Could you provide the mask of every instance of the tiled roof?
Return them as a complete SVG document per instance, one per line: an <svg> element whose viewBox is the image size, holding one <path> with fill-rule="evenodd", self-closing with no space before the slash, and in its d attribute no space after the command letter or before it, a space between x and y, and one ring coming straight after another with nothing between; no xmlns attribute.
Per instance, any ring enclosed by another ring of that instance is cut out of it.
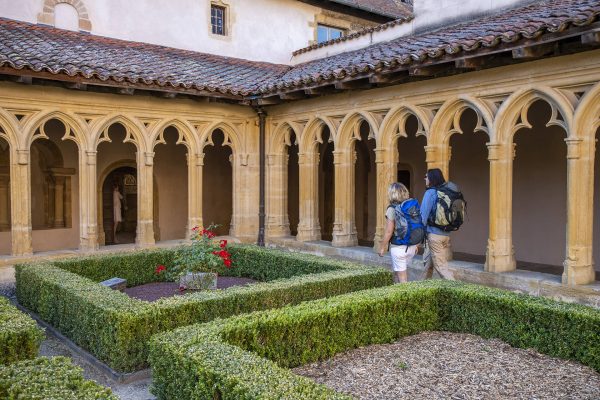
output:
<svg viewBox="0 0 600 400"><path fill-rule="evenodd" d="M524 40L537 38L546 33L563 32L573 27L586 26L598 21L600 10L600 0L547 0L508 10L475 20L442 28L432 32L403 37L387 42L375 44L365 48L320 59L297 65L278 79L261 86L261 94L291 90L302 87L323 85L329 81L333 81L363 74L416 66L448 56L453 57L474 55L479 51L499 46L506 43L515 45Z"/></svg>
<svg viewBox="0 0 600 400"><path fill-rule="evenodd" d="M156 85L163 87L182 88L236 95L247 95L257 91L258 86L288 70L288 66L257 62L189 51L136 42L125 41L81 33L61 30L55 28L0 18L0 67L7 66L16 69L28 69L38 72L47 72L110 82L128 82L135 85Z"/></svg>
<svg viewBox="0 0 600 400"><path fill-rule="evenodd" d="M333 2L381 15L396 19L410 17L412 14L410 8L412 7L405 2L400 0L332 0Z"/></svg>
<svg viewBox="0 0 600 400"><path fill-rule="evenodd" d="M502 12L476 20L458 24L427 33L395 39L388 42L375 44L365 48L301 64L294 67L243 60L134 42L130 42L63 30L0 18L0 74L3 69L30 70L56 76L63 81L68 76L83 82L120 86L125 85L141 89L166 89L184 92L188 89L232 96L264 95L329 84L336 80L417 66L444 58L468 56L506 44L516 46L528 39L535 39L546 33L564 33L574 27L584 27L598 21L600 13L600 0L547 0Z"/></svg>

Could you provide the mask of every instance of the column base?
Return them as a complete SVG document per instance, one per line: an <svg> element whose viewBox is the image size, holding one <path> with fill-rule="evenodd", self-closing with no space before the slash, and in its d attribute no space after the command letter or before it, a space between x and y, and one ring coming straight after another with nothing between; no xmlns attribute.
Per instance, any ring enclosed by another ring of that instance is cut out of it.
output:
<svg viewBox="0 0 600 400"><path fill-rule="evenodd" d="M11 234L12 240L12 256L28 256L33 255L32 239L32 235L31 228L18 228L13 225Z"/></svg>
<svg viewBox="0 0 600 400"><path fill-rule="evenodd" d="M266 238L275 238L286 237L290 236L290 232L289 225L267 225L265 228L265 234Z"/></svg>
<svg viewBox="0 0 600 400"><path fill-rule="evenodd" d="M516 263L514 255L514 250L507 253L500 253L496 251L491 251L488 245L488 249L486 253L486 260L484 268L485 272L491 272L498 273L516 271Z"/></svg>
<svg viewBox="0 0 600 400"><path fill-rule="evenodd" d="M321 232L320 227L317 223L314 227L308 227L300 225L298 227L298 232L296 238L297 241L303 242L312 241L316 241L321 240Z"/></svg>
<svg viewBox="0 0 600 400"><path fill-rule="evenodd" d="M576 265L572 260L567 260L563 263L564 269L562 277L562 283L569 286L582 285L590 284L595 282L595 272L593 264L581 265Z"/></svg>
<svg viewBox="0 0 600 400"><path fill-rule="evenodd" d="M358 241L357 236L355 233L351 234L341 234L333 233L333 237L332 244L333 247L351 247L356 246L358 245Z"/></svg>
<svg viewBox="0 0 600 400"><path fill-rule="evenodd" d="M82 252L93 252L98 250L99 248L99 242L98 237L94 236L90 236L86 238L80 238L80 242L79 249Z"/></svg>
<svg viewBox="0 0 600 400"><path fill-rule="evenodd" d="M136 245L139 247L151 247L155 245L153 224L152 220L148 221L138 221L137 229L136 234Z"/></svg>

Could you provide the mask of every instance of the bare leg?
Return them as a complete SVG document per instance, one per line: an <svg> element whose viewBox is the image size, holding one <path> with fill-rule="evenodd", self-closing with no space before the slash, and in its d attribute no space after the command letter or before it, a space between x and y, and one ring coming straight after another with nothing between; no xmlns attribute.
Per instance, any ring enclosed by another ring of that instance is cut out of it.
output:
<svg viewBox="0 0 600 400"><path fill-rule="evenodd" d="M406 283L408 280L407 275L407 271L404 271L400 272L395 272L395 282L398 283Z"/></svg>

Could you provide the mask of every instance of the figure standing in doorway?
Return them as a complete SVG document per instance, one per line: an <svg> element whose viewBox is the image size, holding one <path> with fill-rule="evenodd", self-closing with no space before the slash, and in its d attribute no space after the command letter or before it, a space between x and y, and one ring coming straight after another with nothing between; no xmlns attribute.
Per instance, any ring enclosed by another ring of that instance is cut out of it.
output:
<svg viewBox="0 0 600 400"><path fill-rule="evenodd" d="M122 210L121 203L123 199L123 195L120 193L118 183L115 182L113 185L113 215L114 213L113 220L113 243L119 243L117 237L117 230L118 226L122 221Z"/></svg>

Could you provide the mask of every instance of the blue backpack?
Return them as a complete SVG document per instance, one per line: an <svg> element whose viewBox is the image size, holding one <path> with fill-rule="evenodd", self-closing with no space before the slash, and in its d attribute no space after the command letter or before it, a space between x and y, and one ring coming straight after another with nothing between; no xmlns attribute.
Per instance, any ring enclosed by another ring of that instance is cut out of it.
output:
<svg viewBox="0 0 600 400"><path fill-rule="evenodd" d="M392 244L397 245L405 245L407 246L419 244L423 242L425 237L425 227L422 222L419 204L417 200L410 198L399 204L389 206L394 208L395 214L395 229L391 241Z"/></svg>

